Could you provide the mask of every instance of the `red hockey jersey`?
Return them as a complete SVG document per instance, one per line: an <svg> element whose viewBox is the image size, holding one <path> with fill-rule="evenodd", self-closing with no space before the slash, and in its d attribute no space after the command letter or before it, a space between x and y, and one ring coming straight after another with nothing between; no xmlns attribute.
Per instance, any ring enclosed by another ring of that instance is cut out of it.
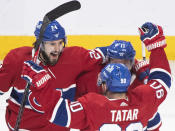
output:
<svg viewBox="0 0 175 131"><path fill-rule="evenodd" d="M97 84L98 75L101 70L104 66L106 64L101 64L103 65L97 65L97 68L94 68L94 70L88 73L84 74L81 75L77 80L76 85L77 83L76 92L76 97L75 97L76 99L90 92L101 93L101 87L98 87ZM151 117L150 118L150 119L147 125L147 130L151 131L156 129L157 130L159 129L162 123L160 116L160 114L156 111L154 115ZM141 81L139 78L139 76L136 76L133 72L132 77L132 81L130 87L129 85L129 89L128 92L138 86L145 83L143 82L145 81Z"/></svg>
<svg viewBox="0 0 175 131"><path fill-rule="evenodd" d="M43 66L49 73L52 78L48 83L48 87L52 90L56 91L61 90L62 92L62 97L73 101L74 99L76 87L76 79L82 74L93 70L98 64L102 64L103 61L102 54L96 50L87 50L83 48L79 47L66 47L63 52L59 59L57 64L54 66ZM11 86L12 88L11 96L8 102L9 104L7 108L7 113L6 117L9 128L13 129L16 121L17 115L26 83L21 77L21 73L24 61L32 59L32 47L21 47L10 51L3 61L3 65L0 69L0 82L1 84L0 89L0 93L2 94L9 90ZM31 91L28 97L27 105L26 103L25 108L22 118L20 129L29 129L33 131L36 130L42 130L42 127L44 127L50 123L43 118L44 112L42 106L36 100ZM67 129L61 127L57 128L50 126L49 131L58 129L63 131ZM46 101L51 98L48 97ZM47 93L45 91L45 96ZM49 105L49 101L47 104Z"/></svg>
<svg viewBox="0 0 175 131"><path fill-rule="evenodd" d="M147 123L149 119L153 116L158 107L165 99L171 85L171 77L169 64L163 49L157 49L152 52L150 58L150 72L148 84L139 86L130 91L127 95L127 99L109 99L106 97L99 94L94 93L90 93L80 98L75 102L71 102L64 98L60 97L61 92L56 93L52 91L45 87L42 91L36 91L36 89L33 89L34 95L36 95L38 100L40 101L44 108L45 113L50 122L58 125L75 128L82 129L86 129L92 131L98 130L102 131L111 130L119 131L142 130L146 130ZM44 92L48 91L53 97L46 96L50 101L49 107L44 100L46 97L42 98L39 96L43 96ZM161 61L158 59L161 55Z"/></svg>

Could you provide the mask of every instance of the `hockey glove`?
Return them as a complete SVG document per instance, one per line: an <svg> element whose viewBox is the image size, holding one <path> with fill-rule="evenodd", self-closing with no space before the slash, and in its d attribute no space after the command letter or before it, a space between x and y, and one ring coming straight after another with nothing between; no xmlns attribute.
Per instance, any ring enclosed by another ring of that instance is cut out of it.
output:
<svg viewBox="0 0 175 131"><path fill-rule="evenodd" d="M158 25L155 25L149 22L148 22L144 24L140 27L139 26L140 38L145 45L148 51L150 51L157 48L165 48L166 46L165 36L164 36L162 27Z"/></svg>
<svg viewBox="0 0 175 131"><path fill-rule="evenodd" d="M147 84L148 77L149 75L149 70L150 72L149 67L149 62L148 61L140 60L142 61L135 60L135 63L133 67L135 69L133 69L135 73L137 78L141 81L143 81L144 84Z"/></svg>
<svg viewBox="0 0 175 131"><path fill-rule="evenodd" d="M33 85L35 88L40 89L44 87L46 86L44 85L46 85L48 81L51 77L47 72L47 71L43 69L44 68L36 64L32 61L25 61L23 65L23 67L21 77L29 83Z"/></svg>

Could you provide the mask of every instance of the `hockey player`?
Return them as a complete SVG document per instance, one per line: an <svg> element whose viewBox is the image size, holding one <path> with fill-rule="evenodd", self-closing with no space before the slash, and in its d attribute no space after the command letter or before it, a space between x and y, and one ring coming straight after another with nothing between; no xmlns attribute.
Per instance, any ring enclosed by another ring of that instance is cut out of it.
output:
<svg viewBox="0 0 175 131"><path fill-rule="evenodd" d="M135 59L134 61L135 53L135 51L132 46L129 42L127 43L115 41L114 44L110 45L107 49L107 56L109 59L109 63L122 63L126 65L131 72L132 76L132 80L130 85L128 89L128 91L129 91L138 86L144 83L145 84L147 83L149 72L149 61L139 60ZM162 123L161 120L160 115L157 111L150 119L147 126L147 130L150 131L159 131L159 129ZM116 46L117 45L119 46Z"/></svg>
<svg viewBox="0 0 175 131"><path fill-rule="evenodd" d="M107 62L101 65L98 65L98 68L94 68L94 70L93 71L86 74L81 75L81 77L77 79L77 85L76 94L76 98L77 98L89 92L95 92L100 93L100 89L97 86L97 81L98 75L101 70L105 65L107 63L122 63L126 65L129 69L131 69L134 63L135 53L135 51L131 43L126 41L120 40L115 40L111 45L106 48L107 47L99 47L102 52L107 56ZM88 83L85 81L89 80L89 82Z"/></svg>
<svg viewBox="0 0 175 131"><path fill-rule="evenodd" d="M104 52L102 53L107 55L108 63L121 63L126 65L131 72L132 76L132 80L130 85L128 89L129 91L138 86L146 82L149 74L149 62L147 61L142 61L144 60L139 61L135 59L135 53L136 53L131 43L126 41L120 40L115 40L111 45L106 48L108 49L102 47L98 47ZM102 65L98 65L98 68L96 68L92 71L86 74L81 75L81 77L77 79L76 98L77 98L86 94L89 92L92 92L101 93L101 88L98 87L98 81L96 85L96 83L98 76L99 73L104 66L104 64ZM161 121L160 114L156 112L150 119L149 123L148 121L147 130L150 131L159 131L159 129L162 123Z"/></svg>
<svg viewBox="0 0 175 131"><path fill-rule="evenodd" d="M71 102L66 99L62 98L62 92L55 92L47 87L43 86L39 91L37 87L32 87L32 91L39 101L44 108L45 114L49 121L58 125L82 129L87 128L92 131L97 130L104 131L109 130L122 131L137 130L139 131L146 130L148 121L153 115L157 109L157 108L165 99L167 95L169 89L171 85L171 73L168 61L165 53L163 48L167 47L166 46L165 37L163 34L162 28L160 26L150 23L146 23L139 29L140 31L141 39L151 53L150 58L150 72L147 84L138 86L130 91L128 91L128 87L130 84L131 75L129 70L125 66L121 64L109 64L101 71L100 75L102 82L103 91L105 96L98 94L94 93L90 93L80 98L75 102ZM34 76L42 75L42 73L38 73L38 71L43 73L48 74L44 69L38 68L39 66L30 61L25 62L22 77L26 80L34 85L36 84L36 79ZM158 59L161 55L161 61ZM44 92L49 92L47 94Z"/></svg>
<svg viewBox="0 0 175 131"><path fill-rule="evenodd" d="M41 45L37 45L35 41L34 48L30 47L21 47L10 51L4 59L3 64L0 68L0 84L1 82L0 91L1 95L6 92L12 87L12 91L10 97L8 100L8 105L6 109L6 122L8 126L9 130L13 130L16 122L20 104L22 99L26 82L20 77L24 61L32 60L32 57L37 58L36 53L40 47L37 63L44 68L48 72L50 77L45 76L45 78L39 77L38 89L45 85L44 78L50 79L49 83L47 83L51 90L57 91L62 90L62 97L70 100L74 100L75 92L75 87L76 79L82 74L90 71L98 65L104 63L104 57L102 53L97 50L99 49L91 50L87 50L83 48L79 47L64 47L67 42L64 28L56 21L52 21L47 27L44 33ZM63 127L59 127L52 124L47 121L44 116L44 112L40 104L36 100L31 91L28 96L28 100L25 107L20 125L20 129L34 131L53 131L57 130L62 131L66 131L70 129ZM36 39L38 39L42 22L41 20L36 27L35 33Z"/></svg>

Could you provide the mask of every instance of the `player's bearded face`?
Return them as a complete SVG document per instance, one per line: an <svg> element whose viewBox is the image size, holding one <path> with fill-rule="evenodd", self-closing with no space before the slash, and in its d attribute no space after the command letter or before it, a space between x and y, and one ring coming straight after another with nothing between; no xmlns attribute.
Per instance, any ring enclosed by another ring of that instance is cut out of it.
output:
<svg viewBox="0 0 175 131"><path fill-rule="evenodd" d="M44 44L44 51L45 57L48 57L45 59L48 59L49 63L47 64L54 65L56 64L63 49L64 43L62 39L61 40L51 41L46 41Z"/></svg>

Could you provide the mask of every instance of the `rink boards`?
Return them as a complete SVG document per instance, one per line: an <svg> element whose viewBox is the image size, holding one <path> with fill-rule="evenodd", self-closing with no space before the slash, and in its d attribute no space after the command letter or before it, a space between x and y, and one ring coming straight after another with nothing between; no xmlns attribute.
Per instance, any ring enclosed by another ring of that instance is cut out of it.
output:
<svg viewBox="0 0 175 131"><path fill-rule="evenodd" d="M68 42L67 46L81 46L88 49L92 49L96 47L102 46L106 46L111 44L114 40L123 40L130 41L133 45L136 51L136 58L140 59L142 58L141 53L141 42L139 38L139 36L135 35L95 35L69 35L67 36ZM35 40L35 37L33 36L0 36L0 41L1 45L0 52L0 60L3 60L6 54L12 49L23 46L32 46L32 44ZM166 40L168 44L167 48L165 49L169 60L175 60L174 46L175 40L175 36L166 36ZM147 57L149 56L147 52Z"/></svg>

